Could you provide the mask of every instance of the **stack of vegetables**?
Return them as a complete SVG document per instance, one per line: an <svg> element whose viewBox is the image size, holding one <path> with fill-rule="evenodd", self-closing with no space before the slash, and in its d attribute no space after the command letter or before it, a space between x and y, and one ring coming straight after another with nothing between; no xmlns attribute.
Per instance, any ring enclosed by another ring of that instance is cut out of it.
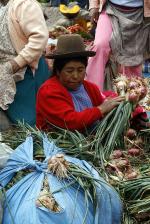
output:
<svg viewBox="0 0 150 224"><path fill-rule="evenodd" d="M89 20L88 18L84 18L81 14L81 16L76 16L78 15L80 11L80 7L75 3L77 2L72 2L68 4L68 6L61 4L60 3L59 10L67 19L62 20L62 23L60 23L49 28L49 37L54 39L59 37L60 35L68 33L72 34L76 34L74 33L81 35L86 42L89 41L93 41L93 35L91 35L92 24ZM69 21L65 23L66 20Z"/></svg>
<svg viewBox="0 0 150 224"><path fill-rule="evenodd" d="M56 39L60 36L62 35L69 34L69 32L64 26L60 26L56 25L58 26L53 26L53 27L49 29L49 38Z"/></svg>
<svg viewBox="0 0 150 224"><path fill-rule="evenodd" d="M127 78L124 76L119 76L114 82L115 89L118 94L125 96L126 101L122 102L119 106L111 111L97 126L90 134L84 135L77 131L73 132L57 128L59 130L48 133L48 138L56 143L59 147L63 149L66 154L85 160L91 163L107 181L113 185L120 194L124 203L124 212L123 223L125 224L148 223L150 211L150 161L149 157L150 153L150 130L148 129L138 132L132 128L131 130L129 120L132 119L133 111L146 95L147 91L147 84L145 80L141 78ZM25 140L26 136L30 133L34 138L34 142L36 150L34 153L36 158L38 159L42 157L41 143L42 133L38 130L22 124L20 124L17 128L4 133L2 141L10 145L14 149Z"/></svg>
<svg viewBox="0 0 150 224"><path fill-rule="evenodd" d="M86 27L81 26L79 23L77 23L71 26L67 27L67 30L72 34L78 34L82 36L85 40L91 40L92 42L93 38L93 37L90 33L88 29L91 29L89 28L90 26L90 22L89 24L88 22Z"/></svg>
<svg viewBox="0 0 150 224"><path fill-rule="evenodd" d="M89 40L93 39L93 36L89 32L92 27L92 25L90 21L86 21L82 16L78 16L79 12L80 12L80 8L76 2L70 2L67 6L63 4L60 4L59 9L60 12L69 19L71 19L71 25L65 28L71 33L76 33L81 35L84 39L88 39Z"/></svg>
<svg viewBox="0 0 150 224"><path fill-rule="evenodd" d="M83 26L80 21L82 20L78 21L73 25L66 27L58 25L52 26L54 27L49 28L49 38L56 39L60 36L66 34L78 34L82 36L85 41L91 41L93 40L93 36L90 33L90 29L89 31L90 27L89 29L90 24L86 23L86 27L85 25Z"/></svg>
<svg viewBox="0 0 150 224"><path fill-rule="evenodd" d="M95 157L94 146L96 143L93 135L84 136L80 133L76 132L73 133L67 130L58 129L58 132L54 132L48 133L48 137L50 140L54 140L55 143L64 150L66 154L74 156L89 161L94 166L96 166L100 173L105 178L107 178L107 181L114 186L121 196L124 203L124 215L123 224L139 223L147 224L142 220L146 219L149 220L148 216L150 212L150 199L149 201L150 194L149 190L150 186L150 165L149 156L150 130L142 131L139 136L135 131L136 136L128 138L130 134L133 130L127 131L129 132L124 141L128 142L127 137L130 143L129 149L114 150L105 164L105 173L102 167L100 163L99 165L99 160ZM21 143L25 140L26 136L30 133L34 138L34 142L36 151L34 151L34 155L36 159L41 159L43 155L42 147L40 143L42 138L42 133L38 130L31 127L20 124L14 129L7 132L3 133L3 139L2 141L10 145L14 149ZM147 146L147 148L143 150L143 145ZM132 171L129 175L128 171L132 169Z"/></svg>
<svg viewBox="0 0 150 224"><path fill-rule="evenodd" d="M120 75L115 81L114 84L116 91L119 95L123 96L127 99L123 102L116 108L112 111L100 122L96 128L96 136L95 134L96 147L95 152L97 152L96 148L97 149L101 152L103 153L103 160L108 159L115 148L122 145L124 142L124 135L126 131L129 126L129 119L132 118L132 114L133 110L137 107L138 103L146 96L147 92L147 83L141 78L137 78L131 77L133 78L128 79L124 76ZM100 157L102 162L102 155L101 157L100 155ZM102 148L104 150L101 150L101 146Z"/></svg>

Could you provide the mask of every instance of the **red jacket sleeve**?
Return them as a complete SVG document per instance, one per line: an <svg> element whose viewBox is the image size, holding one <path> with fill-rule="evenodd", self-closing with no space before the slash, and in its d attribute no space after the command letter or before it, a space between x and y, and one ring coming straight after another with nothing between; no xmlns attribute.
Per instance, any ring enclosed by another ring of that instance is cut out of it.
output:
<svg viewBox="0 0 150 224"><path fill-rule="evenodd" d="M81 130L89 126L94 122L102 117L100 110L96 107L86 109L81 112L77 112L75 111L73 103L71 97L67 91L62 93L62 89L49 87L48 86L44 86L39 90L37 98L37 114L39 113L46 121L62 128L68 129L71 130ZM38 128L40 128L38 122L37 123Z"/></svg>
<svg viewBox="0 0 150 224"><path fill-rule="evenodd" d="M118 94L112 91L104 91L103 93L107 99L107 97L109 97L114 98L118 96Z"/></svg>

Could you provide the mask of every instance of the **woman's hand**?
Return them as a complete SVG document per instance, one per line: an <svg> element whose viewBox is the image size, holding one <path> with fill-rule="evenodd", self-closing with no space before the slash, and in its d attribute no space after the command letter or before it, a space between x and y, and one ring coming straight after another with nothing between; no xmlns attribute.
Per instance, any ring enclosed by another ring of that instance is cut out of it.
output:
<svg viewBox="0 0 150 224"><path fill-rule="evenodd" d="M121 96L120 96L113 98L108 98L110 97L106 98L106 100L99 106L98 107L103 115L106 115L107 114L113 109L117 106L123 101L125 100L125 99L124 95L123 97Z"/></svg>
<svg viewBox="0 0 150 224"><path fill-rule="evenodd" d="M89 14L91 18L91 23L93 24L97 23L99 16L99 15L102 11L105 4L106 4L107 0L100 0L99 3L99 9L96 4L94 8L94 5L92 4L93 7L90 8Z"/></svg>
<svg viewBox="0 0 150 224"><path fill-rule="evenodd" d="M99 9L97 8L94 8L90 9L90 10L89 14L91 18L91 23L93 24L97 23L99 16Z"/></svg>
<svg viewBox="0 0 150 224"><path fill-rule="evenodd" d="M20 68L18 64L17 64L15 60L14 61L13 59L9 61L11 65L12 69L12 72L13 74L17 72Z"/></svg>

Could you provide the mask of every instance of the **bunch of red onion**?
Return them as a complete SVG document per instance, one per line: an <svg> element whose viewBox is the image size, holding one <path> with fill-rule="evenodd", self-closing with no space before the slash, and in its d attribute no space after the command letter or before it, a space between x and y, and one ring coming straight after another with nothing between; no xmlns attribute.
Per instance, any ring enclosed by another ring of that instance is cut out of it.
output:
<svg viewBox="0 0 150 224"><path fill-rule="evenodd" d="M132 167L130 162L128 158L128 155L134 157L139 155L140 150L137 149L129 149L127 155L126 154L126 153L119 149L115 150L114 150L110 158L111 158L110 162L109 162L107 167L107 171L111 174L115 173L115 175L123 180L127 180L137 178L138 174L138 171ZM113 177L112 174L111 177ZM138 152L136 151L138 150Z"/></svg>
<svg viewBox="0 0 150 224"><path fill-rule="evenodd" d="M137 104L147 95L148 89L148 85L145 79L140 77L133 77L129 78L123 75L121 75L116 79L114 81L114 85L116 90L119 96L120 95L125 96L127 101L134 103L132 104Z"/></svg>

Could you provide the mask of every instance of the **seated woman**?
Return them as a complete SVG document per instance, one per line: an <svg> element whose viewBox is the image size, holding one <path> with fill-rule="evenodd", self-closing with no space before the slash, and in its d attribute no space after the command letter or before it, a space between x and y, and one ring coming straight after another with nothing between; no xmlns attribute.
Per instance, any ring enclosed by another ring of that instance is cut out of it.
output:
<svg viewBox="0 0 150 224"><path fill-rule="evenodd" d="M119 105L124 99L124 97L118 97L108 98L105 100L106 97L101 93L96 85L84 80L86 74L86 70L87 62L89 56L91 57L95 55L95 52L91 51L86 51L82 38L76 34L72 35L63 35L59 37L56 51L52 54L47 57L53 59L54 59L53 70L53 77L46 81L41 87L38 92L37 98L36 111L36 124L39 129L45 130L49 130L53 124L54 125L66 129L73 130L77 130L81 131L91 127L95 122L101 119L115 107ZM112 92L106 95L111 96Z"/></svg>

